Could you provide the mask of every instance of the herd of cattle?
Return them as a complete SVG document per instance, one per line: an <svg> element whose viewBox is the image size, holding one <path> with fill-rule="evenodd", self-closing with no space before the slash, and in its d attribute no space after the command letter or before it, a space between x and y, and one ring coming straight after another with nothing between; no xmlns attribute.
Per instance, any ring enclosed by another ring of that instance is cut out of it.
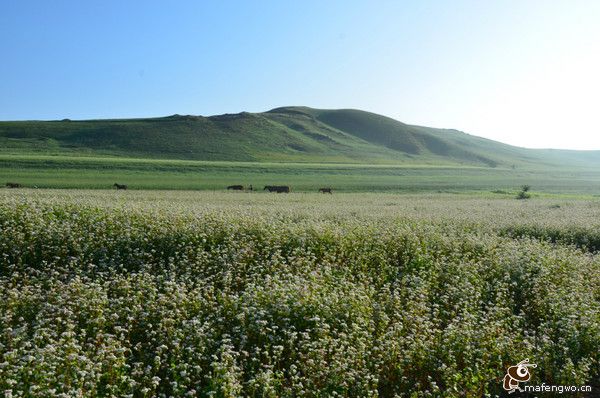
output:
<svg viewBox="0 0 600 398"><path fill-rule="evenodd" d="M283 193L290 193L290 186L281 186L267 185L262 189L270 192ZM246 188L242 185L232 185L227 187L228 190L232 190L243 191L243 190L252 191L254 190L252 185L250 185ZM332 194L332 188L328 187L329 188L319 188L319 192Z"/></svg>
<svg viewBox="0 0 600 398"><path fill-rule="evenodd" d="M290 186L284 186L266 185L263 190L266 190L270 192L283 193L290 193ZM243 191L245 190L250 191L254 190L251 184L246 188L242 185L231 185L227 187L227 190ZM6 185L7 188L21 188L24 186L21 183L7 182ZM115 183L114 182L113 187L117 190L127 190L127 185ZM319 193L327 193L332 194L332 188L329 187L325 188L319 188Z"/></svg>

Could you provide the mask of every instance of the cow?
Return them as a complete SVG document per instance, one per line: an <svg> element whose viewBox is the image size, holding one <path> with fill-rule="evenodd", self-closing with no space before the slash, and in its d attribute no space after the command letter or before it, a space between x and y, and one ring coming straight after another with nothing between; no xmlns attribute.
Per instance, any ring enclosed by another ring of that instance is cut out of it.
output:
<svg viewBox="0 0 600 398"><path fill-rule="evenodd" d="M242 190L245 188L241 185L231 185L227 187L227 190Z"/></svg>
<svg viewBox="0 0 600 398"><path fill-rule="evenodd" d="M290 191L290 187L288 186L265 186L263 190L267 190L270 192L285 193L289 193Z"/></svg>
<svg viewBox="0 0 600 398"><path fill-rule="evenodd" d="M127 185L126 185L116 183L112 185L114 186L112 187L114 187L118 190L127 190Z"/></svg>
<svg viewBox="0 0 600 398"><path fill-rule="evenodd" d="M11 188L20 188L23 186L19 183L7 182L6 185L6 187Z"/></svg>
<svg viewBox="0 0 600 398"><path fill-rule="evenodd" d="M332 188L328 187L330 188L319 188L319 192L322 193L327 193L332 194Z"/></svg>

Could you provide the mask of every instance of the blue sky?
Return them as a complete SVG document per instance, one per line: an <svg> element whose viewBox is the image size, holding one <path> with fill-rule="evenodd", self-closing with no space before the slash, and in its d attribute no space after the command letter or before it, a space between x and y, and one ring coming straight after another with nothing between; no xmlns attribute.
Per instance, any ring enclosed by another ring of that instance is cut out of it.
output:
<svg viewBox="0 0 600 398"><path fill-rule="evenodd" d="M0 120L162 116L176 113L204 115L266 110L282 105L303 105L326 108L357 108L380 113L408 123L451 128L521 146L590 149L600 149L600 130L598 122L600 83L600 1L301 1L59 1L0 0Z"/></svg>

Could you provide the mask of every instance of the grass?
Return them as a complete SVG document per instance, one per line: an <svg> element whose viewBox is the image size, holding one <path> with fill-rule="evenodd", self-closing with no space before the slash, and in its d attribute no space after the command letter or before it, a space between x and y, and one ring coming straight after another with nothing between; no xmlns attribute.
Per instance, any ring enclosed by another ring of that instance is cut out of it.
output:
<svg viewBox="0 0 600 398"><path fill-rule="evenodd" d="M475 166L522 169L541 168L545 169L576 168L582 170L600 167L600 151L585 151L537 150L514 147L453 130L439 129L408 125L384 116L357 110L327 110L302 107L285 107L262 113L246 113L206 117L176 115L159 118L110 120L0 122L0 153L25 155L29 153L92 157L112 156L161 159L177 159L219 161L388 164L454 166L468 165Z"/></svg>
<svg viewBox="0 0 600 398"><path fill-rule="evenodd" d="M523 184L532 185L534 194L579 194L592 195L600 193L600 177L594 171L566 170L518 170L469 166L401 165L330 163L299 163L204 161L122 158L118 157L76 157L62 156L5 154L0 156L0 182L19 182L27 187L52 188L89 188L100 189L109 188L115 182L127 184L132 189L220 190L231 184L252 185L259 189L266 185L290 185L293 191L305 192L316 191L319 187L330 186L337 192L393 191L398 192L436 192L440 191L463 192L512 192Z"/></svg>
<svg viewBox="0 0 600 398"><path fill-rule="evenodd" d="M600 199L532 198L526 201L491 193L483 195L352 193L329 196L312 193L281 195L203 191L23 190L0 190L0 391L9 396L105 396L326 397L497 397L503 394L501 383L507 368L528 357L536 366L529 384L590 385L600 389L600 260L597 254L600 225Z"/></svg>

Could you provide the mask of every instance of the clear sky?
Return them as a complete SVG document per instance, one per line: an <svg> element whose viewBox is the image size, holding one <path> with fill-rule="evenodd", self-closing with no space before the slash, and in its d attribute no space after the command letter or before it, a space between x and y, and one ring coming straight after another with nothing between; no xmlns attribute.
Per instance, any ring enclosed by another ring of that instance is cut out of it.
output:
<svg viewBox="0 0 600 398"><path fill-rule="evenodd" d="M520 146L586 149L600 149L600 1L553 0L451 1L224 1L0 0L0 120L162 116L176 113L206 115L247 111L256 112L290 104L324 108L356 108L383 114L411 124L451 128Z"/></svg>

